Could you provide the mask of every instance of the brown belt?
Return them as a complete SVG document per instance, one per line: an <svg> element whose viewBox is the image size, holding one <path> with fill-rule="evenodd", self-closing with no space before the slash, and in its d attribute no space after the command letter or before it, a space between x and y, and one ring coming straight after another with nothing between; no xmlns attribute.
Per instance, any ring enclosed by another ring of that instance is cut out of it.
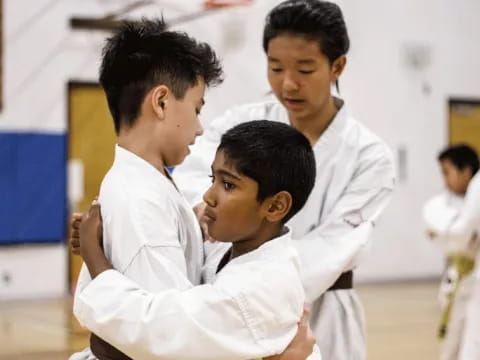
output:
<svg viewBox="0 0 480 360"><path fill-rule="evenodd" d="M90 337L90 348L93 354L100 360L132 360L132 359L99 337L92 333Z"/></svg>
<svg viewBox="0 0 480 360"><path fill-rule="evenodd" d="M352 289L353 287L353 271L348 271L343 273L342 273L338 279L335 282L327 291L339 290Z"/></svg>

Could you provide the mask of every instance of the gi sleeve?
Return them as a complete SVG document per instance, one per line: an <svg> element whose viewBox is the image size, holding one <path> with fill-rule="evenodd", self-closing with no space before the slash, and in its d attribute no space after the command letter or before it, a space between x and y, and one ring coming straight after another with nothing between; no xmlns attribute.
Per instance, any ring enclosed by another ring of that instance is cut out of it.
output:
<svg viewBox="0 0 480 360"><path fill-rule="evenodd" d="M160 193L158 198L139 197L132 205L122 207L119 219L104 218L104 238L108 237L115 245L112 250L112 242L104 244L106 253L111 254L109 259L114 267L144 288L152 291L156 291L174 288L187 288L193 286L187 277L186 262L184 252L179 240L177 219L172 212L173 208ZM77 303L78 295L89 283L91 279L85 264L83 263L74 297L74 309ZM121 246L125 243L134 244L134 246Z"/></svg>
<svg viewBox="0 0 480 360"><path fill-rule="evenodd" d="M298 249L302 263L302 275L308 301L314 301L328 289L343 272L351 269L359 255L368 247L371 231L378 217L391 198L394 185L394 174L393 161L389 151L382 143L365 148L359 159L359 164L350 181L323 223L293 243Z"/></svg>
<svg viewBox="0 0 480 360"><path fill-rule="evenodd" d="M287 271L280 266L272 266L262 263L252 267L240 266L237 271L224 271L214 284L198 286L184 291L173 289L156 293L148 292L115 270L108 270L99 275L83 289L79 295L75 314L79 320L95 333L131 357L141 359L174 359L178 360L199 359L255 359L281 353L294 337L303 307L304 295L298 271Z"/></svg>

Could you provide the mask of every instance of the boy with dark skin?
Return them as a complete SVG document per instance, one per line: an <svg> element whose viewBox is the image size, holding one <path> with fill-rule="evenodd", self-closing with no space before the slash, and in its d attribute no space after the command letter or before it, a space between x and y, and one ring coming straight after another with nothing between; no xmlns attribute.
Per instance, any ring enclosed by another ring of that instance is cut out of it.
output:
<svg viewBox="0 0 480 360"><path fill-rule="evenodd" d="M175 295L177 303L183 303L183 295L193 292L198 303L209 293L226 293L234 299L241 295L243 306L255 304L258 309L269 309L265 312L253 308L243 315L264 325L250 328L261 344L275 350L286 338L289 342L295 333L304 302L304 294L300 276L298 255L290 243L289 231L283 224L303 206L313 186L316 171L313 153L308 141L300 132L286 125L267 121L255 121L234 127L224 135L212 167L212 185L204 196L207 206L205 214L209 232L219 241L233 243L229 249L224 247L209 260L215 264L217 274L213 284L190 289ZM128 279L115 272L101 249L101 221L98 203L94 203L80 226L80 251L94 281L80 296L76 315L90 328L135 358L148 356L166 358L209 358L192 350L189 355L168 350L172 339L166 340L163 330L169 331L169 315L174 314L178 331L188 339L190 348L209 346L191 335L181 309L171 304L169 308L164 307L165 294L145 291ZM206 325L198 323L198 316L205 317L212 313L212 306L222 307L224 302L215 302L216 296L208 295L209 306L194 305L201 310L187 310L198 328ZM272 358L289 359L305 358L306 353L298 335L284 353ZM252 358L269 355L267 350L264 354L255 354L249 344L230 342L230 347L241 346ZM222 324L233 320L223 319L208 331L211 336L217 333L223 337ZM156 333L145 338L143 329L151 329L153 324L161 324ZM306 319L302 319L298 328L300 335L306 331ZM209 349L211 358L227 358ZM285 167L291 169L291 173L279 175ZM317 347L310 359L319 359ZM233 359L242 358L237 353L228 357ZM149 309L147 314L137 309ZM116 284L112 290L111 282Z"/></svg>

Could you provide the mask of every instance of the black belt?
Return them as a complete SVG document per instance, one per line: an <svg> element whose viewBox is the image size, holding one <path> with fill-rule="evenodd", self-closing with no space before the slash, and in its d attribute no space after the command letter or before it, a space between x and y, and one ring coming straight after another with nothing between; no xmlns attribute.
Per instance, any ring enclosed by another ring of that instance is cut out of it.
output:
<svg viewBox="0 0 480 360"><path fill-rule="evenodd" d="M342 273L338 279L335 282L327 291L338 290L352 289L353 287L353 271L348 271L343 273Z"/></svg>
<svg viewBox="0 0 480 360"><path fill-rule="evenodd" d="M100 360L132 360L132 359L99 337L92 333L90 337L90 348L93 354Z"/></svg>

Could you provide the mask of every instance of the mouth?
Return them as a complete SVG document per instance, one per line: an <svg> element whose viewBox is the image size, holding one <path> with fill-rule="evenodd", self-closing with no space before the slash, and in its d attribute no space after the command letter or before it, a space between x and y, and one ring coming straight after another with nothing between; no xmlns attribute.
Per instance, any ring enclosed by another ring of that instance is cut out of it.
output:
<svg viewBox="0 0 480 360"><path fill-rule="evenodd" d="M286 106L290 108L297 108L302 106L305 104L305 100L298 98L284 97L283 100Z"/></svg>
<svg viewBox="0 0 480 360"><path fill-rule="evenodd" d="M207 206L206 210L205 208L204 217L207 222L212 222L216 221L217 216L213 213L212 209L211 211Z"/></svg>

